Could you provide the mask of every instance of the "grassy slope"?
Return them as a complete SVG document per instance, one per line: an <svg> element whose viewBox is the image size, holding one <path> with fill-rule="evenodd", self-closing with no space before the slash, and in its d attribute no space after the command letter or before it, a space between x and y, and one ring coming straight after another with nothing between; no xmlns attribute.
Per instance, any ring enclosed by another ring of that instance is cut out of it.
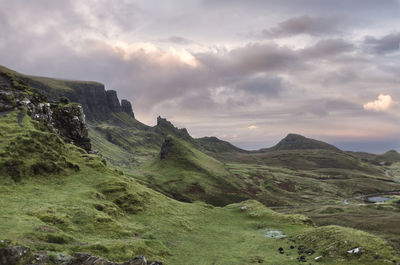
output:
<svg viewBox="0 0 400 265"><path fill-rule="evenodd" d="M29 246L35 250L40 250L71 253L77 251L87 251L114 260L125 260L139 254L171 264L257 264L261 259L267 264L296 264L297 250L289 250L289 244L308 244L308 236L315 229L303 223L308 220L301 216L289 216L278 214L253 201L249 201L220 208L198 203L190 204L175 201L141 185L133 180L107 168L98 157L86 154L74 146L63 144L65 158L79 167L78 173L67 169L56 172L27 173L17 182L3 172L0 176L0 234L3 239L10 239L15 243ZM360 259L354 259L343 254L349 246L338 246L340 256L326 257L322 264L336 264L338 258L345 260L345 264L365 264L365 260L373 265L371 253L377 251L381 257L374 264L381 264L384 258L395 258L392 250L385 244L380 244L378 249L369 243L369 239L380 240L368 234L363 234L353 238L352 246L361 246L368 250ZM0 152L2 161L10 156L5 147L22 135L40 131L49 137L53 134L42 131L36 127L29 117L25 117L20 127L17 123L16 112L0 118L1 138ZM279 229L292 238L305 234L294 243L285 239L268 238L264 236L266 229ZM40 149L24 150L26 156L35 157L40 153ZM334 241L340 242L348 234L342 232L343 228L335 228L336 233L341 236ZM284 247L289 255L282 255L276 250L280 247ZM45 144L46 140L42 137L33 139L39 144ZM314 246L317 252L314 256L324 252L325 248Z"/></svg>
<svg viewBox="0 0 400 265"><path fill-rule="evenodd" d="M148 163L142 166L142 170L147 172L144 176L138 175L137 177L145 181L152 187L180 200L189 201L201 200L216 205L224 205L233 202L237 202L246 199L246 196L240 195L241 183L239 179L232 178L229 172L227 171L222 163L196 149L194 146L189 143L172 136L168 136L165 143L168 143L168 147L163 147L162 152L166 152L165 158L156 157Z"/></svg>

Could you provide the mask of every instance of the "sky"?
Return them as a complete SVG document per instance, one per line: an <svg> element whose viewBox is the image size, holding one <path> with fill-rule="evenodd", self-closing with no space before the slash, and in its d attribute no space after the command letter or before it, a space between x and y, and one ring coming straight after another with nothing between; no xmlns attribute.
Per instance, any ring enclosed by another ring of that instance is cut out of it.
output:
<svg viewBox="0 0 400 265"><path fill-rule="evenodd" d="M108 89L117 90L119 96L132 102L137 119L149 125L154 125L159 114L180 127L186 127L193 137L215 136L246 149L257 149L271 146L289 133L296 133L335 144L342 149L379 153L392 149L400 150L400 15L400 0L290 0L141 0L58 0L0 0L0 64L26 74L72 79L100 81Z"/></svg>

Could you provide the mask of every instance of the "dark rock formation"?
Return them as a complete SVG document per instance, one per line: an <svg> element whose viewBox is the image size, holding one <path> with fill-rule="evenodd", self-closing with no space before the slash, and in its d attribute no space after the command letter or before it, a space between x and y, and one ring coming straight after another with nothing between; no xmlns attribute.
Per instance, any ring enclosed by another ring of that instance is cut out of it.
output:
<svg viewBox="0 0 400 265"><path fill-rule="evenodd" d="M126 99L122 99L121 104L122 111L128 114L132 117L135 118L132 107L131 103L127 100Z"/></svg>
<svg viewBox="0 0 400 265"><path fill-rule="evenodd" d="M119 100L117 96L117 92L114 90L107 90L106 93L107 98L107 102L109 107L112 112L122 112L122 109Z"/></svg>
<svg viewBox="0 0 400 265"><path fill-rule="evenodd" d="M156 132L161 134L162 136L166 137L169 135L173 135L191 142L193 141L193 139L185 128L178 129L178 128L174 126L171 122L166 119L159 116L158 115L157 122L157 126L153 127Z"/></svg>
<svg viewBox="0 0 400 265"><path fill-rule="evenodd" d="M44 95L51 101L58 101L59 97L64 97L68 98L70 102L75 102L81 104L88 120L99 120L101 121L109 119L111 116L112 112L121 112L123 111L134 117L131 104L127 101L119 102L116 91L110 90L106 91L103 84L96 82L64 80L49 78L28 76L16 73L3 67L0 70L0 87L5 86L9 86L16 80L10 80L9 73L13 73L10 76L16 77L27 86L32 88ZM9 94L0 94L0 112L12 108L14 105L3 104L2 98L8 98Z"/></svg>
<svg viewBox="0 0 400 265"><path fill-rule="evenodd" d="M64 98L63 102L48 102L46 97L16 77L10 74L0 74L0 112L9 111L18 108L22 109L26 108L29 115L35 120L43 122L48 128L58 134L66 141L81 147L87 151L91 151L91 146L82 106L75 103L64 104L67 102ZM21 120L22 120L24 113L22 112Z"/></svg>
<svg viewBox="0 0 400 265"><path fill-rule="evenodd" d="M32 254L29 248L21 246L14 246L10 247L2 248L0 250L0 265L21 265L30 264L32 259Z"/></svg>
<svg viewBox="0 0 400 265"><path fill-rule="evenodd" d="M171 138L166 138L161 147L160 155L160 159L162 160L166 158L167 158L168 155L170 151L173 146L173 140L172 142Z"/></svg>

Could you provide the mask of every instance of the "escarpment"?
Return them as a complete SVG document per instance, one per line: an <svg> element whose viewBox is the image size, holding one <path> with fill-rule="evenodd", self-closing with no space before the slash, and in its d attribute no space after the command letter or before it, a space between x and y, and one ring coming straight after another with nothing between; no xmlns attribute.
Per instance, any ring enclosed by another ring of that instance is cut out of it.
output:
<svg viewBox="0 0 400 265"><path fill-rule="evenodd" d="M19 109L18 121L21 125L22 120L26 112L33 119L42 123L51 131L57 134L66 141L76 145L88 151L91 151L91 143L88 134L88 129L85 120L84 110L81 105L74 103L70 103L67 98L63 98L59 101L49 101L47 97L34 88L30 86L11 72L0 72L0 112L7 113Z"/></svg>

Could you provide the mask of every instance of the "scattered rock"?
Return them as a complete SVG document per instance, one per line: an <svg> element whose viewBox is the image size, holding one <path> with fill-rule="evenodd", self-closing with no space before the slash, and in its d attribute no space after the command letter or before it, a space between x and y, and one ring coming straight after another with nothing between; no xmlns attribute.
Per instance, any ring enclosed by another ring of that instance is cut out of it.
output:
<svg viewBox="0 0 400 265"><path fill-rule="evenodd" d="M321 259L322 259L323 256L318 256L313 259L317 261Z"/></svg>
<svg viewBox="0 0 400 265"><path fill-rule="evenodd" d="M309 255L313 255L315 252L313 249L309 249L309 251L308 249L306 253Z"/></svg>
<svg viewBox="0 0 400 265"><path fill-rule="evenodd" d="M284 254L284 250L281 246L278 250L280 254Z"/></svg>
<svg viewBox="0 0 400 265"><path fill-rule="evenodd" d="M359 253L362 248L360 247L356 247L358 248L355 248L351 250L347 251L347 253L351 254L355 254Z"/></svg>
<svg viewBox="0 0 400 265"><path fill-rule="evenodd" d="M300 262L307 262L306 257L303 255L299 257L296 259Z"/></svg>

